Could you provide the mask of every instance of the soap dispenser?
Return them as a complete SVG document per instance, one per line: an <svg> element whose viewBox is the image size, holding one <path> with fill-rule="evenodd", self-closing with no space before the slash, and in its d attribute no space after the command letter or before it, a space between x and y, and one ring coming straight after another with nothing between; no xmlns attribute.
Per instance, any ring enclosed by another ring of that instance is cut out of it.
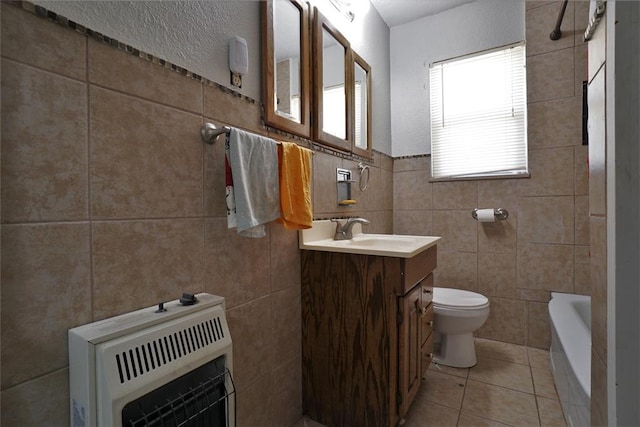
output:
<svg viewBox="0 0 640 427"><path fill-rule="evenodd" d="M352 172L347 169L337 168L337 201L339 206L351 206L357 203L356 201L351 198L351 184L356 181L352 180Z"/></svg>

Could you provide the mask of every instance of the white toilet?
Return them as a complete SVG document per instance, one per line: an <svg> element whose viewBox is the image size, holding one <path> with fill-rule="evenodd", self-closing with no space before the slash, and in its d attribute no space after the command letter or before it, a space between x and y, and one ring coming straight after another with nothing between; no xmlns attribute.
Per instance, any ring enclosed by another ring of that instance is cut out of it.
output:
<svg viewBox="0 0 640 427"><path fill-rule="evenodd" d="M434 287L433 292L434 327L435 334L434 339L435 349L434 362L451 367L465 368L474 366L477 362L475 351L473 332L480 328L488 318L490 309L488 299L483 295L473 292L456 289Z"/></svg>

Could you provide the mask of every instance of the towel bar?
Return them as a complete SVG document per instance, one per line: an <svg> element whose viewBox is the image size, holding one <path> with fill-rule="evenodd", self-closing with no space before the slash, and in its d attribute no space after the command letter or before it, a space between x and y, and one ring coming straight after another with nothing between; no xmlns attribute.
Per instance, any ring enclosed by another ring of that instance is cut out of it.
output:
<svg viewBox="0 0 640 427"><path fill-rule="evenodd" d="M212 123L206 123L201 127L200 131L203 142L209 144L214 144L219 136L223 134L228 134L231 130L229 127L225 126L218 128Z"/></svg>
<svg viewBox="0 0 640 427"><path fill-rule="evenodd" d="M215 143L220 135L224 134L228 135L231 130L231 128L227 126L222 126L221 128L217 128L214 124L210 123L206 123L201 127L200 131L203 142L211 145ZM279 145L282 144L278 141L275 142ZM315 151L312 151L312 154L315 154Z"/></svg>

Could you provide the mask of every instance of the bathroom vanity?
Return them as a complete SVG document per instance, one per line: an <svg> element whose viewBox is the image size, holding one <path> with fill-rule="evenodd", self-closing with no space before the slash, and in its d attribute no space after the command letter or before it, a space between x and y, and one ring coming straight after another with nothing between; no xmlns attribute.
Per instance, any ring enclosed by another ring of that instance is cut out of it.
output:
<svg viewBox="0 0 640 427"><path fill-rule="evenodd" d="M432 349L433 312L432 307L433 271L436 267L437 251L435 241L439 238L433 238L433 242L423 245L416 253L404 252L399 249L382 255L365 253L338 252L322 249L302 250L303 413L326 426L396 426L407 412L420 386L422 375L431 362ZM361 244L368 235L364 234L354 238L354 242L343 245L376 247L376 243Z"/></svg>

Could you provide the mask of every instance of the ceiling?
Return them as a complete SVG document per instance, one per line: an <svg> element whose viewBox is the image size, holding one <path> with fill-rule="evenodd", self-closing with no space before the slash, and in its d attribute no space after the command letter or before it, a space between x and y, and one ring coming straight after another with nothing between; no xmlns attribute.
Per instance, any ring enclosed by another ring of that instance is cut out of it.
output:
<svg viewBox="0 0 640 427"><path fill-rule="evenodd" d="M469 3L475 0L371 0L371 2L382 17L389 27L399 25L419 19L426 16L437 14L446 10L454 8L466 3Z"/></svg>

